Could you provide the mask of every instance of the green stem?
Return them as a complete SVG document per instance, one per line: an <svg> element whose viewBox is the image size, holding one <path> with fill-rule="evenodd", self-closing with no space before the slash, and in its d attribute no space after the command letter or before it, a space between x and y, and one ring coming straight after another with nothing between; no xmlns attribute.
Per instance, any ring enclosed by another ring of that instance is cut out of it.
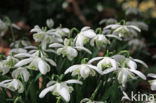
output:
<svg viewBox="0 0 156 103"><path fill-rule="evenodd" d="M129 58L130 54L128 50L124 50L122 51L121 51L117 54L125 54L123 53L127 54L127 58L128 56Z"/></svg>
<svg viewBox="0 0 156 103"><path fill-rule="evenodd" d="M61 99L61 96L60 96L58 97L57 98L57 102L55 103L60 103Z"/></svg>
<svg viewBox="0 0 156 103"><path fill-rule="evenodd" d="M19 103L17 102L23 103L25 102L23 102L21 97L17 97L14 101L14 103Z"/></svg>
<svg viewBox="0 0 156 103"><path fill-rule="evenodd" d="M101 79L98 85L94 91L91 96L91 100L95 100L94 99L98 91L102 84L102 80Z"/></svg>
<svg viewBox="0 0 156 103"><path fill-rule="evenodd" d="M6 18L8 23L9 23L9 25L11 32L12 40L15 44L15 38L12 26L11 20L8 18Z"/></svg>

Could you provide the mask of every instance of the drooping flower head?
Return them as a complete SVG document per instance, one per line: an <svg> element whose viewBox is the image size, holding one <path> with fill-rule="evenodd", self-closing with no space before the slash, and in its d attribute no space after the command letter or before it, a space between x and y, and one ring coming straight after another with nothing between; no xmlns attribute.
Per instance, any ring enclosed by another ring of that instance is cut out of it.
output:
<svg viewBox="0 0 156 103"><path fill-rule="evenodd" d="M82 84L82 82L77 80L71 80L73 79L69 80L63 82L51 81L47 84L47 88L46 88L43 90L41 92L39 96L41 98L43 98L48 92L52 92L53 95L60 96L67 102L71 101L70 100L70 94L73 90L73 87L72 86L68 86L68 84L73 84L74 83L78 84Z"/></svg>
<svg viewBox="0 0 156 103"><path fill-rule="evenodd" d="M24 89L23 84L21 83L22 82L17 79L11 79L9 80L5 80L1 82L0 83L0 87L6 88L12 91L18 91L18 93L23 93Z"/></svg>

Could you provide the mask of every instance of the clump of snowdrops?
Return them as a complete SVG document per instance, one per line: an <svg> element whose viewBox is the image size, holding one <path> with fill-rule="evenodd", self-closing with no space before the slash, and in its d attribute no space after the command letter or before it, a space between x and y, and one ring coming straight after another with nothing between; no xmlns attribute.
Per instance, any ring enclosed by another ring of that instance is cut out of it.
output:
<svg viewBox="0 0 156 103"><path fill-rule="evenodd" d="M54 28L54 21L48 18L46 27L39 27L37 24L31 31L33 34L33 38L37 45L33 45L31 42L24 40L18 40L10 45L12 48L8 56L0 61L0 71L1 75L0 90L0 94L2 99L0 101L4 102L8 102L10 101L15 103L19 102L24 103L32 102L33 103L46 103L50 102L55 103L64 103L68 102L73 103L112 103L124 101L129 99L126 93L127 88L127 83L131 81L135 81L138 79L146 80L146 76L142 73L140 68L148 68L147 64L140 60L136 58L131 57L129 50L116 50L113 45L122 41L123 41L133 48L134 50L145 46L143 42L139 42L136 36L140 35L142 29L147 29L147 25L142 22L130 21L132 22L125 22L123 19L120 23L113 19L103 20L100 22L108 24L103 28L98 28L94 30L90 27L86 26L79 30L75 28L65 28L61 26ZM7 23L0 21L1 25L2 25L0 31L3 36L8 27ZM155 80L150 81L152 90L156 90ZM149 74L150 77L156 78L155 74Z"/></svg>

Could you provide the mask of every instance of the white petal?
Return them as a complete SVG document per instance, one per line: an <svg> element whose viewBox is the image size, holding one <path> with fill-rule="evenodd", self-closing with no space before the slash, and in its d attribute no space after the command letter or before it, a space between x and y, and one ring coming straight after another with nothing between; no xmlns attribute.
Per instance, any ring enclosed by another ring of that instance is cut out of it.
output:
<svg viewBox="0 0 156 103"><path fill-rule="evenodd" d="M41 43L41 46L43 50L45 50L47 45L47 41L45 40L44 39Z"/></svg>
<svg viewBox="0 0 156 103"><path fill-rule="evenodd" d="M92 52L88 49L84 47L78 46L74 47L79 50L83 50L90 54L92 54Z"/></svg>
<svg viewBox="0 0 156 103"><path fill-rule="evenodd" d="M39 60L38 65L38 67L40 71L42 74L46 74L48 72L48 68L46 63L42 60Z"/></svg>
<svg viewBox="0 0 156 103"><path fill-rule="evenodd" d="M37 49L37 47L35 46L26 46L25 49Z"/></svg>
<svg viewBox="0 0 156 103"><path fill-rule="evenodd" d="M79 65L74 65L70 67L65 71L64 75L65 74L66 74L75 70L79 68L81 66Z"/></svg>
<svg viewBox="0 0 156 103"><path fill-rule="evenodd" d="M147 75L149 77L156 78L156 74L150 73Z"/></svg>
<svg viewBox="0 0 156 103"><path fill-rule="evenodd" d="M48 87L53 85L58 82L55 81L49 81L46 86Z"/></svg>
<svg viewBox="0 0 156 103"><path fill-rule="evenodd" d="M55 47L53 48L57 47L55 48L62 47L63 47L63 45L59 43L52 43L54 44L50 44L49 47Z"/></svg>
<svg viewBox="0 0 156 103"><path fill-rule="evenodd" d="M91 29L87 30L82 32L82 33L85 37L92 38L96 36L96 33Z"/></svg>
<svg viewBox="0 0 156 103"><path fill-rule="evenodd" d="M97 57L93 58L87 62L90 64L93 62L104 58L105 57L103 57Z"/></svg>
<svg viewBox="0 0 156 103"><path fill-rule="evenodd" d="M116 70L118 69L115 68L109 68L105 70L104 69L103 74L107 74Z"/></svg>
<svg viewBox="0 0 156 103"><path fill-rule="evenodd" d="M135 61L143 65L147 68L148 68L148 65L144 62L138 59L132 59Z"/></svg>
<svg viewBox="0 0 156 103"><path fill-rule="evenodd" d="M100 74L102 75L103 74L101 70L99 70L96 66L90 65L86 65L96 71Z"/></svg>
<svg viewBox="0 0 156 103"><path fill-rule="evenodd" d="M51 65L56 66L58 65L51 59L45 58L45 60L49 62Z"/></svg>
<svg viewBox="0 0 156 103"><path fill-rule="evenodd" d="M67 103L68 102L70 101L70 95L68 89L65 87L62 88L58 91L59 93Z"/></svg>
<svg viewBox="0 0 156 103"><path fill-rule="evenodd" d="M90 69L88 68L85 67L87 66L82 66L80 70L80 73L81 75L84 79L88 77L90 73Z"/></svg>
<svg viewBox="0 0 156 103"><path fill-rule="evenodd" d="M134 73L143 79L146 80L146 77L142 72L132 69L129 70Z"/></svg>
<svg viewBox="0 0 156 103"><path fill-rule="evenodd" d="M137 65L134 61L130 60L127 61L127 66L132 69L137 69Z"/></svg>
<svg viewBox="0 0 156 103"><path fill-rule="evenodd" d="M26 57L30 57L32 56L28 53L20 53L13 56L21 58Z"/></svg>
<svg viewBox="0 0 156 103"><path fill-rule="evenodd" d="M121 26L120 24L111 24L107 26L103 29L109 29L107 28L115 29Z"/></svg>
<svg viewBox="0 0 156 103"><path fill-rule="evenodd" d="M29 63L32 61L32 58L27 58L29 59L24 59L15 64L15 67L20 67Z"/></svg>
<svg viewBox="0 0 156 103"><path fill-rule="evenodd" d="M82 82L78 80L71 79L71 80L64 81L66 82L64 83L71 84L76 83L77 84L81 84L82 86Z"/></svg>
<svg viewBox="0 0 156 103"><path fill-rule="evenodd" d="M43 90L42 91L39 95L39 98L43 98L48 92L53 91L53 90L55 87L55 85L51 86L47 88L46 88Z"/></svg>
<svg viewBox="0 0 156 103"><path fill-rule="evenodd" d="M112 34L107 34L106 36L111 38L115 38L119 40L122 40L120 37Z"/></svg>
<svg viewBox="0 0 156 103"><path fill-rule="evenodd" d="M86 103L91 100L87 98L85 98L81 100L80 103Z"/></svg>
<svg viewBox="0 0 156 103"><path fill-rule="evenodd" d="M137 26L131 25L129 26L127 26L134 29L138 31L138 32L142 32L141 31Z"/></svg>
<svg viewBox="0 0 156 103"><path fill-rule="evenodd" d="M152 80L151 82L153 82L149 84L151 84L151 90L156 90L156 80Z"/></svg>
<svg viewBox="0 0 156 103"><path fill-rule="evenodd" d="M81 31L85 31L90 29L90 27L88 26L86 26L82 28Z"/></svg>

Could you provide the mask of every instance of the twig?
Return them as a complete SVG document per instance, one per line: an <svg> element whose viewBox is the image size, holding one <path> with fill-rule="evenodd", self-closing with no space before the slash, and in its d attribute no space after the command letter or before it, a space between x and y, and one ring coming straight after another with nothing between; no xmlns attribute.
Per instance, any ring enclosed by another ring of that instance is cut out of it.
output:
<svg viewBox="0 0 156 103"><path fill-rule="evenodd" d="M87 21L85 17L82 13L76 1L74 0L68 0L68 2L72 3L75 14L76 14L84 25L91 26L91 23Z"/></svg>

